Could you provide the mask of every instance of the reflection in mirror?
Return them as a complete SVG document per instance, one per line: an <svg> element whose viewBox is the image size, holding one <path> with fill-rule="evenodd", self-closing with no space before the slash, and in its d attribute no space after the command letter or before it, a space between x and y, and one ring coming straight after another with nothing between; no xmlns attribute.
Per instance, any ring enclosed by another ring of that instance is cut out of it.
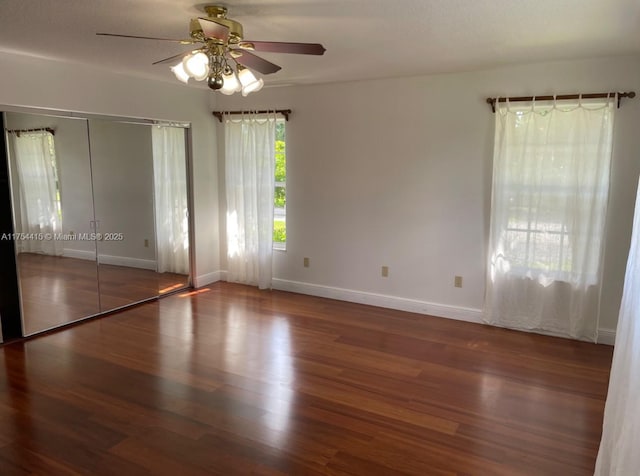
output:
<svg viewBox="0 0 640 476"><path fill-rule="evenodd" d="M90 223L93 219L91 178L86 120L18 113L6 113L6 120L14 220L15 242L21 295L24 333L27 335L98 313L99 309L95 243L90 238Z"/></svg>
<svg viewBox="0 0 640 476"><path fill-rule="evenodd" d="M187 128L108 119L90 119L55 115L7 112L5 121L8 149L16 250L24 335L29 335L103 312L115 309L190 286L190 267L186 160Z"/></svg>
<svg viewBox="0 0 640 476"><path fill-rule="evenodd" d="M97 241L101 310L106 311L157 296L155 240L153 201L153 165L150 127L145 125L94 119L89 119L89 127L96 224L96 231L100 237Z"/></svg>
<svg viewBox="0 0 640 476"><path fill-rule="evenodd" d="M90 119L89 124L96 224L96 231L101 237L97 240L101 310L105 311L154 297L159 294L187 286L189 281L186 175L184 130L180 128L159 128L133 123Z"/></svg>

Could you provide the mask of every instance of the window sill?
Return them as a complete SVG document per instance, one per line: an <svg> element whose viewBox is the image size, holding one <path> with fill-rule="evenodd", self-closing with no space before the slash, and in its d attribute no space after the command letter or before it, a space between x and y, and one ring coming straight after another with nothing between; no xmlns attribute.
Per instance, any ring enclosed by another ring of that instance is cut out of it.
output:
<svg viewBox="0 0 640 476"><path fill-rule="evenodd" d="M275 243L274 241L272 249L275 251L286 251L286 243Z"/></svg>
<svg viewBox="0 0 640 476"><path fill-rule="evenodd" d="M518 267L514 267L505 273L505 275L521 279L527 279L538 282L544 285L545 287L553 283L561 283L570 284L576 280L576 277L567 272L554 270L541 270L536 268ZM588 274L582 277L586 285L592 286L598 284L597 276L592 274Z"/></svg>

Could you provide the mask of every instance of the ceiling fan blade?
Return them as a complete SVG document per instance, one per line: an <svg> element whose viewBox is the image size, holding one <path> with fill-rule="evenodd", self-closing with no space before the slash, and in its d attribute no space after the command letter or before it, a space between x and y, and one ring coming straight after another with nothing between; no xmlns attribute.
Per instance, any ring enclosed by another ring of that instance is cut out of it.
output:
<svg viewBox="0 0 640 476"><path fill-rule="evenodd" d="M222 24L216 22L215 20L211 19L198 18L198 21L203 31L205 37L219 40L226 44L229 38L229 28Z"/></svg>
<svg viewBox="0 0 640 476"><path fill-rule="evenodd" d="M199 51L202 51L202 49L197 49L199 50L191 50L180 53L164 59L152 63L152 65L163 64L172 62L176 59L186 56L187 54Z"/></svg>
<svg viewBox="0 0 640 476"><path fill-rule="evenodd" d="M279 71L281 67L249 52L245 50L236 50L232 50L232 55L238 63L263 74L271 74Z"/></svg>
<svg viewBox="0 0 640 476"><path fill-rule="evenodd" d="M286 53L295 54L318 55L323 55L326 50L321 44L311 43L270 42L263 41L242 41L238 43L238 47L243 49L254 50L260 52Z"/></svg>
<svg viewBox="0 0 640 476"><path fill-rule="evenodd" d="M126 38L142 39L153 40L165 41L176 42L182 44L190 44L197 43L193 40L185 39L185 40L165 38L155 37L138 36L107 33L96 33L96 35L101 36L119 37Z"/></svg>

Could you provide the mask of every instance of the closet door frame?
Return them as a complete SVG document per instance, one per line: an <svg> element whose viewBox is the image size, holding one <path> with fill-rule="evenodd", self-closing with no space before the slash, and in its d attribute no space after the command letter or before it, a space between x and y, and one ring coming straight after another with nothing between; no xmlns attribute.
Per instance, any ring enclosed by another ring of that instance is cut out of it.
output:
<svg viewBox="0 0 640 476"><path fill-rule="evenodd" d="M151 126L159 124L183 128L185 136L185 164L187 199L188 229L188 252L189 272L186 285L171 292L161 294L116 308L81 317L77 319L52 328L25 335L15 243L11 240L0 240L0 258L3 264L0 274L0 345L12 341L26 339L72 326L90 319L98 318L142 303L156 300L192 288L196 270L195 253L194 218L193 173L192 132L190 123L179 121L155 120L117 116L6 105L0 105L0 124L4 136L0 140L0 239L2 233L14 234L13 199L10 180L9 160L7 136L5 129L5 113L9 112L90 120L95 119Z"/></svg>
<svg viewBox="0 0 640 476"><path fill-rule="evenodd" d="M18 285L17 264L14 239L5 239L14 234L13 207L10 179L9 160L5 127L5 113L0 111L0 124L3 136L0 142L0 187L0 239L0 259L3 264L0 274L0 302L1 342L9 341L23 337L21 313L21 304Z"/></svg>

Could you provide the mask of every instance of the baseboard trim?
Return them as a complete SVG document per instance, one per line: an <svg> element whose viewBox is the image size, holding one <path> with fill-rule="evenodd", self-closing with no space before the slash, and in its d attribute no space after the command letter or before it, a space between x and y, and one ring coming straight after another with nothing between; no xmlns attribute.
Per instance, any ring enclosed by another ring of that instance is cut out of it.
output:
<svg viewBox="0 0 640 476"><path fill-rule="evenodd" d="M226 280L226 271L219 270L214 272L208 273L201 275L195 277L194 282L194 287L199 288L222 280Z"/></svg>
<svg viewBox="0 0 640 476"><path fill-rule="evenodd" d="M101 264L130 267L135 268L151 270L155 271L157 267L156 261L129 257L106 255L100 254L97 261ZM96 253L92 251L69 249L63 249L63 257L96 261Z"/></svg>
<svg viewBox="0 0 640 476"><path fill-rule="evenodd" d="M71 249L63 249L63 257L78 259L96 261L96 255L95 251L91 251Z"/></svg>
<svg viewBox="0 0 640 476"><path fill-rule="evenodd" d="M483 310L477 309L445 305L412 299L380 294L321 285L278 279L273 279L273 285L274 289L357 303L371 305L386 308L463 321L477 323L482 323Z"/></svg>
<svg viewBox="0 0 640 476"><path fill-rule="evenodd" d="M611 329L599 328L597 342L599 344L614 346L616 337L616 329Z"/></svg>
<svg viewBox="0 0 640 476"><path fill-rule="evenodd" d="M432 316L488 325L483 319L483 310L479 309L439 304L425 301L335 287L295 281L274 278L272 282L273 289L326 298L369 305ZM223 270L198 277L197 281L197 288L217 281L226 281L227 272ZM616 333L615 329L608 329L600 328L597 343L614 346ZM204 284L199 284L202 278Z"/></svg>
<svg viewBox="0 0 640 476"><path fill-rule="evenodd" d="M128 267L151 270L155 271L157 269L156 260L147 260L143 259L119 256L106 255L98 255L98 263L102 264Z"/></svg>

